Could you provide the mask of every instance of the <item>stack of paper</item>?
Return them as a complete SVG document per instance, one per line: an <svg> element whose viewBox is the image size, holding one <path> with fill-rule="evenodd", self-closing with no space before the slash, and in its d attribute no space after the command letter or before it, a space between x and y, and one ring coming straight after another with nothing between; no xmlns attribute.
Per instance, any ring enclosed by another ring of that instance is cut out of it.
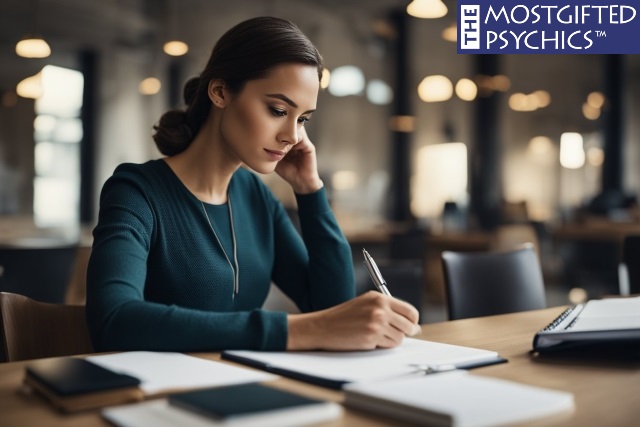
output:
<svg viewBox="0 0 640 427"><path fill-rule="evenodd" d="M499 379L474 375L465 371L458 370L423 376L409 376L381 382L356 383L345 386L345 405L371 412L423 425L469 427L493 426L524 422L551 415L571 411L574 406L573 394L569 393L536 387Z"/></svg>

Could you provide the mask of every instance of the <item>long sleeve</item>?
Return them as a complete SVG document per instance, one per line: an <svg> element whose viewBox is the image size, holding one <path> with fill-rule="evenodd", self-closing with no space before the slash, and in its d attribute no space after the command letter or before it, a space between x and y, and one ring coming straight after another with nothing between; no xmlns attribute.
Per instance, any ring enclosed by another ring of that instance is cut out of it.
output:
<svg viewBox="0 0 640 427"><path fill-rule="evenodd" d="M322 309L347 301L355 296L355 281L350 246L340 229L327 201L325 189L323 188L316 192L306 195L296 195L302 234L302 238L294 228L281 204L277 203L274 214L276 231L275 236L275 256L273 280L298 306L304 312Z"/></svg>
<svg viewBox="0 0 640 427"><path fill-rule="evenodd" d="M88 269L87 286L87 318L95 349L99 351L128 350L140 349L174 351L209 351L236 348L270 350L286 348L287 325L285 313L269 312L258 309L243 311L217 311L186 307L177 305L180 298L176 296L175 304L149 301L150 287L161 284L148 282L148 270L155 264L148 259L161 239L157 234L163 232L158 223L158 213L154 211L139 177L127 177L114 176L105 184L101 197L99 222L94 231L94 244ZM182 253L167 256L163 263L175 263L175 275L184 274L184 267L180 267ZM166 280L173 280L170 276L165 275ZM156 273L154 280L159 280Z"/></svg>

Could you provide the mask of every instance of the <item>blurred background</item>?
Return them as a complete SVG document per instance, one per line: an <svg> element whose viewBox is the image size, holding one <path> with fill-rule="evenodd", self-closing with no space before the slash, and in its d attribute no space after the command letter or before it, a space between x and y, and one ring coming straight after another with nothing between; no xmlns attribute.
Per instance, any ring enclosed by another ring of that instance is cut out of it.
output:
<svg viewBox="0 0 640 427"><path fill-rule="evenodd" d="M640 59L638 55L457 55L456 50L456 4L451 0L246 0L233 2L214 0L2 0L0 12L0 247L49 247L60 243L78 245L64 293L66 302L83 302L84 278L100 187L121 162L143 162L160 156L151 139L152 126L166 109L182 105L182 85L202 70L216 40L236 23L253 16L270 15L291 19L311 38L323 55L327 68L317 110L307 130L318 151L320 170L337 217L352 246L359 290L372 287L360 258L363 245L382 264L400 267L396 284L411 282L407 295L421 307L425 321L445 320L445 297L440 255L443 250L472 251L506 250L525 242L534 243L543 272L549 305L569 304L620 292L619 267L623 237L640 231L638 204L640 173ZM296 211L292 193L277 176L262 177L291 211Z"/></svg>

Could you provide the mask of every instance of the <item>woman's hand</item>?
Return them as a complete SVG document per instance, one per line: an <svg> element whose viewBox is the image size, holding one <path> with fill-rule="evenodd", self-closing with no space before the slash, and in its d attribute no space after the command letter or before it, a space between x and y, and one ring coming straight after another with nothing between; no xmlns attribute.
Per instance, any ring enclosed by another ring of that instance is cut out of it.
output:
<svg viewBox="0 0 640 427"><path fill-rule="evenodd" d="M317 168L317 160L315 147L308 137L305 128L301 126L300 133L301 140L291 148L287 154L278 164L275 169L276 173L289 183L297 194L309 194L321 189L324 183L320 180Z"/></svg>
<svg viewBox="0 0 640 427"><path fill-rule="evenodd" d="M354 350L368 350L378 348L391 348L401 344L405 335L415 335L420 332L420 328L417 324L419 316L417 310L411 305L403 301L372 291L344 303L324 310L315 312L288 316L289 328L287 350L310 350L315 349L345 351Z"/></svg>

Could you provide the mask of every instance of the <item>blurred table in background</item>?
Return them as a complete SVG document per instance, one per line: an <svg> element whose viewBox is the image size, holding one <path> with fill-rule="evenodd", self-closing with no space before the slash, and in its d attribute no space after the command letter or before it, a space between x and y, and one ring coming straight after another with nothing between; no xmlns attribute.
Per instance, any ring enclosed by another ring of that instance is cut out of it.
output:
<svg viewBox="0 0 640 427"><path fill-rule="evenodd" d="M640 234L640 222L621 222L611 221L604 219L592 219L588 220L563 224L553 229L552 234L555 241L579 241L608 242L621 244L625 236L633 234Z"/></svg>
<svg viewBox="0 0 640 427"><path fill-rule="evenodd" d="M618 266L621 260L623 242L625 237L629 235L640 235L640 222L622 221L613 221L605 218L595 217L590 217L583 220L562 224L552 229L551 233L554 250L563 263L564 276L563 280L567 287L580 287L587 290L589 298L597 298L604 294L614 294L619 292L618 275Z"/></svg>

